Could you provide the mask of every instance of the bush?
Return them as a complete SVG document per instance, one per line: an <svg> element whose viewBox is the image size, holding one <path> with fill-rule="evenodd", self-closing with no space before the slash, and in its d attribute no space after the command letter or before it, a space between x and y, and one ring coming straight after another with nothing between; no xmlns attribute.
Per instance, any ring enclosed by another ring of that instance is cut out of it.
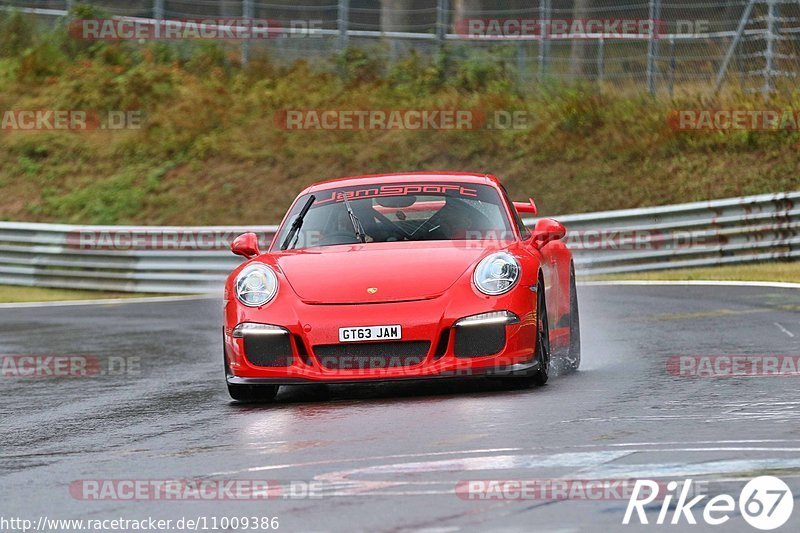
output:
<svg viewBox="0 0 800 533"><path fill-rule="evenodd" d="M384 63L379 58L384 54L378 53L370 53L365 49L349 47L341 53L335 57L335 63L339 74L343 81L348 85L356 85L366 83L373 83L381 79L383 70Z"/></svg>
<svg viewBox="0 0 800 533"><path fill-rule="evenodd" d="M0 15L0 54L4 57L12 57L17 56L33 45L34 39L34 31L29 19L24 15L18 12L12 12L4 16Z"/></svg>

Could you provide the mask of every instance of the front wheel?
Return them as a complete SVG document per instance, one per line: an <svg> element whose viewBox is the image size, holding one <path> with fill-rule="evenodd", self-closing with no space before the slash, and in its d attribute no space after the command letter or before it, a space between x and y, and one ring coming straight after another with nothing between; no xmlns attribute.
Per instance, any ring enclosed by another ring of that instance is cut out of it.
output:
<svg viewBox="0 0 800 533"><path fill-rule="evenodd" d="M260 385L232 384L226 381L227 386L230 397L238 402L247 403L263 403L273 401L278 393L279 385ZM230 374L230 370L227 357L223 349L223 358L226 380Z"/></svg>
<svg viewBox="0 0 800 533"><path fill-rule="evenodd" d="M248 403L264 403L274 400L278 392L279 385L251 385L231 384L227 384L229 394L231 398L239 402Z"/></svg>
<svg viewBox="0 0 800 533"><path fill-rule="evenodd" d="M569 349L566 358L566 365L568 369L573 371L579 369L581 358L580 323L575 274L572 266L570 276L570 340Z"/></svg>
<svg viewBox="0 0 800 533"><path fill-rule="evenodd" d="M537 342L536 351L539 364L539 369L532 377L533 383L537 385L545 385L549 378L550 354L551 354L550 347L549 328L546 304L546 298L544 284L540 279L537 290Z"/></svg>
<svg viewBox="0 0 800 533"><path fill-rule="evenodd" d="M549 328L547 315L545 290L543 281L540 277L537 287L537 328L535 352L535 356L539 362L538 368L535 373L522 377L514 377L508 378L510 384L515 387L528 388L534 385L542 385L546 384L549 378L549 374L551 358L549 334Z"/></svg>

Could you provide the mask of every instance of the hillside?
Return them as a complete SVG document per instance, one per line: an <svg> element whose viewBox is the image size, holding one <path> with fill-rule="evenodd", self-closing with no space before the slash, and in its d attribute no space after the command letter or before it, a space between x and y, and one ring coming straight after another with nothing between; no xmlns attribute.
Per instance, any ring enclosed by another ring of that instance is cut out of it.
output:
<svg viewBox="0 0 800 533"><path fill-rule="evenodd" d="M345 175L387 171L440 169L484 171L499 175L516 198L534 196L543 212L552 214L644 206L794 189L800 184L798 132L673 132L666 120L672 109L757 109L765 106L757 96L729 95L715 99L683 95L672 100L627 93L611 87L518 86L506 65L513 55L468 55L455 48L429 60L413 55L390 67L372 61L368 53L354 49L328 65L276 65L267 57L256 57L245 67L237 63L238 52L217 46L72 42L63 29L38 35L12 14L3 20L0 66L0 110L116 110L141 113L140 129L77 131L0 131L0 219L80 223L205 224L277 223L295 194L309 182ZM519 129L425 130L344 130L288 131L278 123L286 110L478 110L491 120L496 113L523 112L527 123ZM772 108L798 108L800 95L771 103Z"/></svg>

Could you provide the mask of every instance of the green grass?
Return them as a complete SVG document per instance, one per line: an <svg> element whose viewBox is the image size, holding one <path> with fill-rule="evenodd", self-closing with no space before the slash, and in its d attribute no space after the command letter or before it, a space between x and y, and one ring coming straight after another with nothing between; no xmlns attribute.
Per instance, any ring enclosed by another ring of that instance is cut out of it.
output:
<svg viewBox="0 0 800 533"><path fill-rule="evenodd" d="M621 280L671 280L676 281L699 280L750 281L763 281L800 283L800 261L793 262L783 262L748 264L716 267L669 270L618 275L590 276L583 279L590 280L608 281Z"/></svg>
<svg viewBox="0 0 800 533"><path fill-rule="evenodd" d="M0 303L35 302L41 302L75 300L88 300L114 298L134 298L146 296L157 296L152 294L146 294L96 291L32 287L0 285Z"/></svg>

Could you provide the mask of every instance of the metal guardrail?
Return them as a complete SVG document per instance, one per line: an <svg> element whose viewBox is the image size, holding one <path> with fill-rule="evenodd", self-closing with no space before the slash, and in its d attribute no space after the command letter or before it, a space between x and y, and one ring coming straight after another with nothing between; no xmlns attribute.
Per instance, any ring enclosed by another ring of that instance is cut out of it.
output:
<svg viewBox="0 0 800 533"><path fill-rule="evenodd" d="M277 228L273 226L170 227L86 226L9 222L0 222L0 284L153 293L201 293L218 291L226 275L240 263L241 259L231 254L227 244L239 234L255 230L269 240Z"/></svg>
<svg viewBox="0 0 800 533"><path fill-rule="evenodd" d="M0 284L155 293L202 293L219 291L225 276L242 261L228 251L228 243L238 234L248 231L257 232L263 245L270 241L277 228L273 226L169 227L110 226L87 226L10 222L0 222ZM556 217L568 227L567 241L574 252L577 272L581 275L619 273L800 258L800 191L675 205L572 215Z"/></svg>
<svg viewBox="0 0 800 533"><path fill-rule="evenodd" d="M569 230L568 239L575 256L576 268L580 274L606 274L779 260L800 259L800 191L656 207L571 215L558 218Z"/></svg>

